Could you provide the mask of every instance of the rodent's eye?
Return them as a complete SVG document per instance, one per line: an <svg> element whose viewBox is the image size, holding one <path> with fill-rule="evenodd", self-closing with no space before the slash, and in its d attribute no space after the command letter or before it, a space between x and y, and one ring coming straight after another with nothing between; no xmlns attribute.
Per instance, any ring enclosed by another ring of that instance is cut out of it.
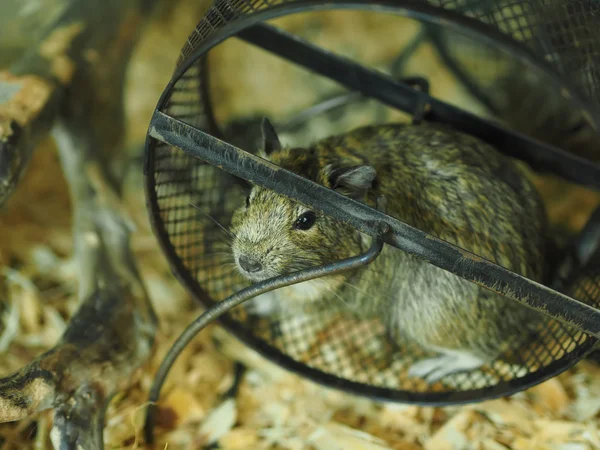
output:
<svg viewBox="0 0 600 450"><path fill-rule="evenodd" d="M315 213L311 211L308 211L299 216L296 220L294 224L294 229L304 230L308 230L313 226L315 222L317 217Z"/></svg>

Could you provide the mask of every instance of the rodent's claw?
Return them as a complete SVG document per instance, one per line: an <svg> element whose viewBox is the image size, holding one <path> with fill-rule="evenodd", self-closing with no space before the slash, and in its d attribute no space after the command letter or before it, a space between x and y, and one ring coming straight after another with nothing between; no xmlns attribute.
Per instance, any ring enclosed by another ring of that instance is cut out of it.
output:
<svg viewBox="0 0 600 450"><path fill-rule="evenodd" d="M480 367L485 363L482 359L470 353L462 351L452 351L436 357L429 358L416 362L409 369L407 374L411 377L416 377L424 379L429 385L437 382L448 375L459 372L470 371Z"/></svg>
<svg viewBox="0 0 600 450"><path fill-rule="evenodd" d="M438 356L440 357L429 358L419 361L413 364L408 371L408 376L410 377L421 378L431 384L441 379L444 375L444 366L447 362L447 356ZM437 375L439 371L440 375Z"/></svg>

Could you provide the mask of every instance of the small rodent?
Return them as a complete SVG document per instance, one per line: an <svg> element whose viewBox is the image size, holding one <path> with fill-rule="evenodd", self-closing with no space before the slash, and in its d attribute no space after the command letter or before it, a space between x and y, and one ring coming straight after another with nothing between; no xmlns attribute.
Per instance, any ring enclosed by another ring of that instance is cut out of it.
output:
<svg viewBox="0 0 600 450"><path fill-rule="evenodd" d="M263 148L259 155L284 168L374 207L376 198L383 194L388 199L387 214L527 277L539 281L544 277L546 212L536 189L514 162L486 143L474 137L439 124L395 124L361 127L342 135L328 137L307 148L283 148L272 124L265 118L262 124ZM273 291L252 300L255 314L268 315L280 308L288 309L307 301L342 302L363 317L378 317L384 322L391 338L401 342L412 341L440 355L413 363L408 374L434 382L450 373L475 369L499 356L521 331L535 330L543 315L390 246L386 246L380 256L369 266L350 273L322 278ZM240 274L254 282L357 255L367 249L371 238L344 224L263 187L254 186L244 204L234 212L231 224L233 257Z"/></svg>

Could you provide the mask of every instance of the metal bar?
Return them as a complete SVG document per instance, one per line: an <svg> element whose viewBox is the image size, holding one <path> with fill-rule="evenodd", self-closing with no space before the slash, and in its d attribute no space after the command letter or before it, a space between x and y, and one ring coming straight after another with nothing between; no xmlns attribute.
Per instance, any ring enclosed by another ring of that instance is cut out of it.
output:
<svg viewBox="0 0 600 450"><path fill-rule="evenodd" d="M448 124L455 128L478 137L511 156L523 160L537 170L552 172L568 180L600 189L600 166L585 159L528 137L523 134L510 130L436 99L401 82L396 81L384 74L356 63L346 58L316 46L289 33L269 25L259 24L243 30L236 36L250 43L333 80L352 90L357 90L390 106L412 114L421 100L425 101L431 107L426 118Z"/></svg>
<svg viewBox="0 0 600 450"><path fill-rule="evenodd" d="M382 236L390 230L384 222L378 225L379 232L370 247L365 253L318 267L306 269L298 272L269 279L252 285L235 293L226 299L217 303L194 320L180 335L172 346L163 360L156 374L150 393L144 428L146 443L152 444L154 439L153 433L155 404L158 400L162 386L177 357L196 335L207 325L234 307L258 295L283 287L328 275L333 275L362 267L371 263L378 257L382 250L384 242Z"/></svg>
<svg viewBox="0 0 600 450"><path fill-rule="evenodd" d="M492 113L498 114L498 107L484 91L474 81L472 77L452 55L448 45L447 34L443 34L439 26L424 23L423 26L430 41L437 51L438 54L445 65L458 81L465 87L467 91Z"/></svg>
<svg viewBox="0 0 600 450"><path fill-rule="evenodd" d="M438 267L548 315L560 321L600 338L600 311L534 281L519 275L452 244L435 237L359 202L284 169L272 163L215 138L193 127L166 115L159 111L155 111L149 129L150 137L181 149L188 154L246 180L272 190L318 210L338 220L348 223L360 231L377 237L381 222L386 223L392 231L385 236L386 243L418 257Z"/></svg>

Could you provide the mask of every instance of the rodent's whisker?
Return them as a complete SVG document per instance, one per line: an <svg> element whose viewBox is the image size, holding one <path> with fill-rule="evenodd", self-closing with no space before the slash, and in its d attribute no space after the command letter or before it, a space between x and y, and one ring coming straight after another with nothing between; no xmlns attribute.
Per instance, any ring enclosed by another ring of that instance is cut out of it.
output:
<svg viewBox="0 0 600 450"><path fill-rule="evenodd" d="M210 253L203 253L201 257L197 260L203 262L222 262L220 261L229 262L234 262L233 256L228 252L212 252Z"/></svg>
<svg viewBox="0 0 600 450"><path fill-rule="evenodd" d="M211 220L227 234L231 239L235 239L236 237L231 231L226 229L219 221L214 218L209 214L204 211L196 205L189 201L189 205L193 207Z"/></svg>
<svg viewBox="0 0 600 450"><path fill-rule="evenodd" d="M225 235L222 233L215 237L214 244L221 244L226 246L229 247L232 245L233 239L229 235Z"/></svg>
<svg viewBox="0 0 600 450"><path fill-rule="evenodd" d="M357 287L357 286L353 284L346 281L343 281L343 284L347 286L352 288L358 292L368 296L373 294L370 294L366 291Z"/></svg>
<svg viewBox="0 0 600 450"><path fill-rule="evenodd" d="M307 261L314 263L309 265L305 264L298 264L302 261L297 261L288 265L286 272L291 273L304 270L308 268L310 268L315 267L319 265L319 263L315 261Z"/></svg>
<svg viewBox="0 0 600 450"><path fill-rule="evenodd" d="M328 292L332 294L340 300L345 306L349 306L349 303L343 299L343 297L337 292L333 289L329 287L325 284L323 284L323 286L327 292Z"/></svg>
<svg viewBox="0 0 600 450"><path fill-rule="evenodd" d="M214 257L214 256L225 257L230 258L233 262L233 254L232 256L231 252L225 251L217 251L215 252L208 252L203 254L203 256Z"/></svg>
<svg viewBox="0 0 600 450"><path fill-rule="evenodd" d="M295 255L295 259L299 261L315 262L319 264L320 260L318 257L312 257L314 256L308 257L299 255Z"/></svg>
<svg viewBox="0 0 600 450"><path fill-rule="evenodd" d="M297 254L295 255L294 256L294 262L297 263L307 263L322 264L321 260L317 257L312 256L310 257L302 256ZM301 266L302 270L303 269L307 267L304 265L299 264L296 266Z"/></svg>
<svg viewBox="0 0 600 450"><path fill-rule="evenodd" d="M212 270L210 272L206 271L205 272L209 277L214 275L218 273L217 277L227 277L234 274L238 273L237 268L233 267L228 267L230 266L223 264L225 265L215 266L211 267ZM221 269L218 271L217 273L217 269Z"/></svg>

